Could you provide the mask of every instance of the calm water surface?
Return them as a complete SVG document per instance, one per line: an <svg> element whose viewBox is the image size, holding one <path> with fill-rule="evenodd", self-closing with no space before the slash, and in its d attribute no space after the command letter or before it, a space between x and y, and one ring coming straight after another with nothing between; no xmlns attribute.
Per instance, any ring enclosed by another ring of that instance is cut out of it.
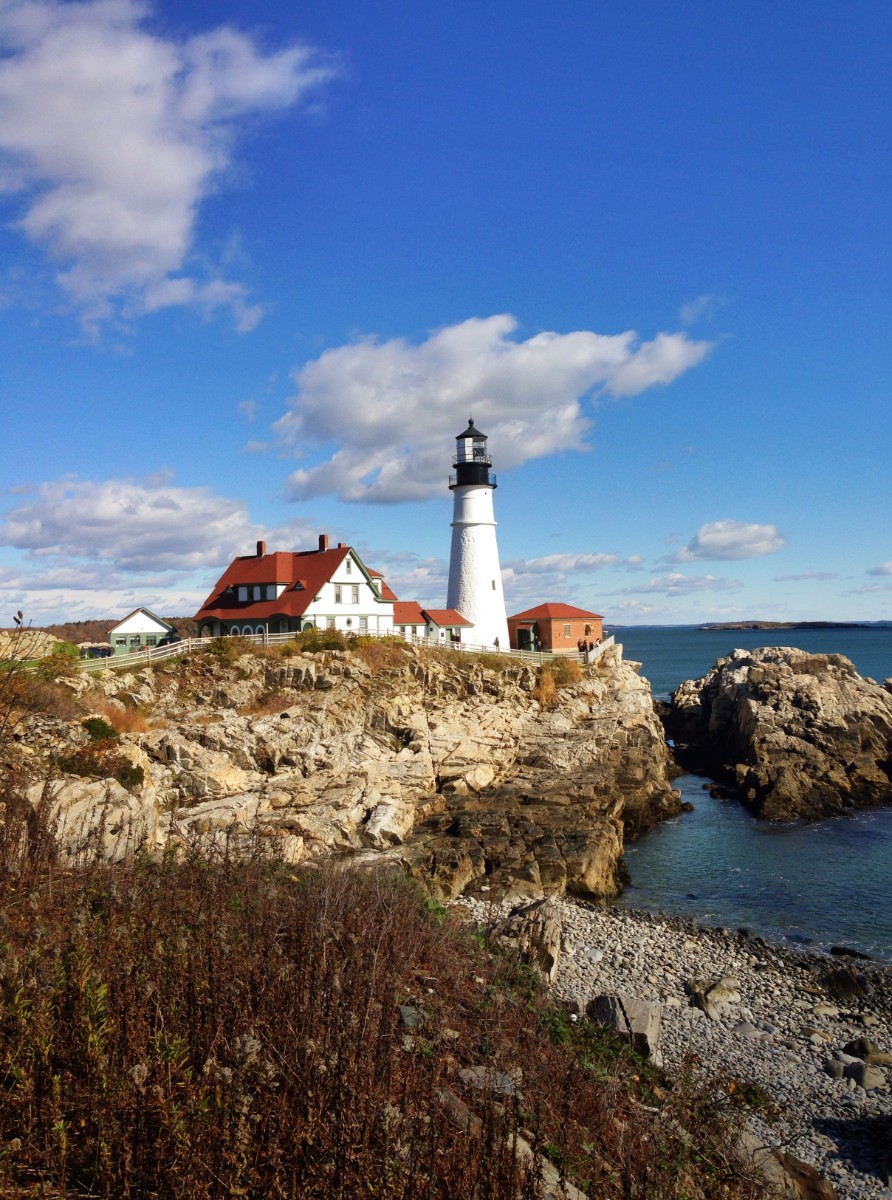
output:
<svg viewBox="0 0 892 1200"><path fill-rule="evenodd" d="M625 852L633 883L618 902L623 906L694 918L701 923L748 929L774 940L821 948L841 944L892 962L892 807L817 823L772 823L754 820L737 802L710 798L699 777L685 776L674 782L696 809L658 827ZM892 676L892 629L701 632L689 627L639 628L617 630L626 658L640 661L657 697L666 697L682 680L702 676L716 660L736 647L749 648L765 645L792 645L817 653L842 653L851 659L861 674L880 680Z"/></svg>

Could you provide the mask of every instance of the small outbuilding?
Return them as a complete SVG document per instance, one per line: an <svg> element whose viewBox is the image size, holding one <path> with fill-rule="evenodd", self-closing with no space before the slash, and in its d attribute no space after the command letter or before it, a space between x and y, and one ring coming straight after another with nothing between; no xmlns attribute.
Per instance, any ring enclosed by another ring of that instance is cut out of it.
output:
<svg viewBox="0 0 892 1200"><path fill-rule="evenodd" d="M108 638L112 653L116 655L128 654L158 645L166 636L174 633L174 627L146 608L138 608L129 614L109 632Z"/></svg>
<svg viewBox="0 0 892 1200"><path fill-rule="evenodd" d="M472 623L461 615L456 609L423 609L422 612L426 622L425 637L444 645L456 645L461 643L463 639L463 632L471 627Z"/></svg>
<svg viewBox="0 0 892 1200"><path fill-rule="evenodd" d="M507 617L511 648L522 650L538 650L554 653L578 654L582 643L596 645L603 640L603 616L568 604L549 602Z"/></svg>
<svg viewBox="0 0 892 1200"><path fill-rule="evenodd" d="M393 605L393 622L394 632L410 641L426 638L427 634L427 621L423 611L417 601L395 601Z"/></svg>

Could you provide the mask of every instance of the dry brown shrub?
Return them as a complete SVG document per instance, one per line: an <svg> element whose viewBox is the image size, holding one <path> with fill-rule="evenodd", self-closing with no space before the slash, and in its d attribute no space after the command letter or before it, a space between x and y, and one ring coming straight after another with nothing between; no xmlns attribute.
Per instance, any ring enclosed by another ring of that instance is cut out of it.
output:
<svg viewBox="0 0 892 1200"><path fill-rule="evenodd" d="M550 660L546 665L553 676L555 683L558 687L567 686L579 682L583 676L581 665L575 658L561 657Z"/></svg>
<svg viewBox="0 0 892 1200"><path fill-rule="evenodd" d="M539 669L537 681L532 691L533 698L538 701L543 709L554 709L559 703L559 695L553 674L544 666Z"/></svg>
<svg viewBox="0 0 892 1200"><path fill-rule="evenodd" d="M125 733L146 732L152 727L148 718L144 711L139 708L132 708L107 699L96 701L93 710L103 716L114 728L117 733Z"/></svg>
<svg viewBox="0 0 892 1200"><path fill-rule="evenodd" d="M374 673L384 670L401 668L406 661L407 651L407 644L401 638L372 638L358 637L350 643L350 648L370 669Z"/></svg>
<svg viewBox="0 0 892 1200"><path fill-rule="evenodd" d="M294 696L278 690L273 692L262 694L254 700L240 706L236 710L239 715L248 716L263 716L281 712L290 707L294 704Z"/></svg>

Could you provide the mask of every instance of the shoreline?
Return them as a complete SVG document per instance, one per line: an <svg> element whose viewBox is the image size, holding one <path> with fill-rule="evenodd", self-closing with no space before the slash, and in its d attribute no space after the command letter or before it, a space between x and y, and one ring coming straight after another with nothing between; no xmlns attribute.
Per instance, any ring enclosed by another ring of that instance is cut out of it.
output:
<svg viewBox="0 0 892 1200"><path fill-rule="evenodd" d="M555 998L583 1012L594 995L620 993L659 1004L661 1019L660 1054L669 1074L680 1074L692 1060L706 1076L720 1075L760 1085L776 1104L780 1114L773 1124L751 1111L745 1126L767 1146L783 1149L815 1169L837 1188L840 1200L890 1200L892 1189L881 1181L887 1155L892 1157L892 1063L871 1068L866 1088L851 1078L835 1078L858 1060L842 1048L867 1036L883 1052L892 1052L892 965L795 950L726 930L700 927L688 919L564 898L554 902L562 927L561 951L551 992ZM731 979L731 1001L718 1005L715 1020L691 1004L691 983ZM485 925L496 915L492 904L459 899Z"/></svg>

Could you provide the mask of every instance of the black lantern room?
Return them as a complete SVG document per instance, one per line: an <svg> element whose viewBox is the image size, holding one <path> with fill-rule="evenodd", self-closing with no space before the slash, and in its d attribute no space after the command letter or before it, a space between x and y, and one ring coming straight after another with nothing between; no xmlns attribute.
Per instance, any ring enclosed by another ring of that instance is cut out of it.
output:
<svg viewBox="0 0 892 1200"><path fill-rule="evenodd" d="M486 449L487 436L475 427L472 417L466 430L457 436L454 462L455 474L450 476L449 485L450 489L466 485L483 485L495 488L497 485L495 476L490 474L492 460Z"/></svg>

